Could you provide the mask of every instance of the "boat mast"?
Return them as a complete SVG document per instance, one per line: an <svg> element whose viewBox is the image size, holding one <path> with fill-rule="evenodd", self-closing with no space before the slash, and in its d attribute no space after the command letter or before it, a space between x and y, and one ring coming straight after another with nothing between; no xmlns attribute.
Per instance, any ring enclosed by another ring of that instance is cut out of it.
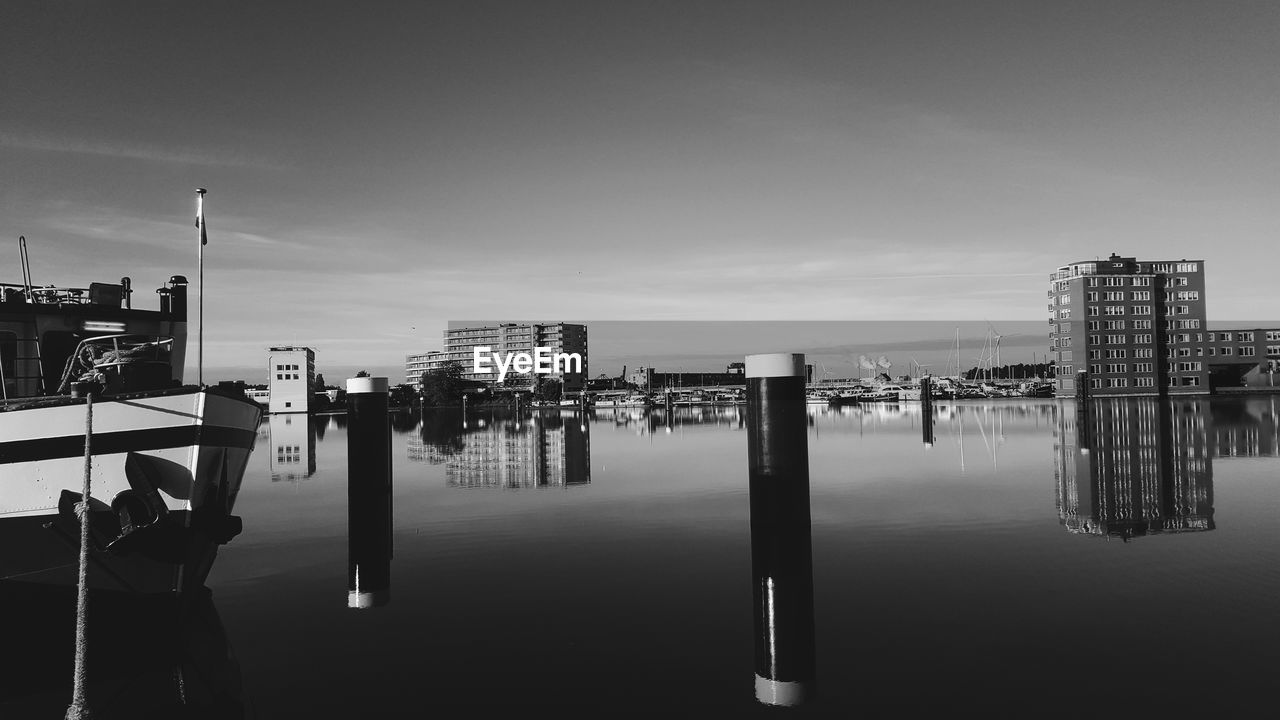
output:
<svg viewBox="0 0 1280 720"><path fill-rule="evenodd" d="M199 231L198 276L199 283L198 288L198 319L199 325L198 340L197 385L203 387L202 377L203 337L203 249L207 241L203 208L203 199L207 190L203 188L197 188L198 202L198 208L196 225Z"/></svg>

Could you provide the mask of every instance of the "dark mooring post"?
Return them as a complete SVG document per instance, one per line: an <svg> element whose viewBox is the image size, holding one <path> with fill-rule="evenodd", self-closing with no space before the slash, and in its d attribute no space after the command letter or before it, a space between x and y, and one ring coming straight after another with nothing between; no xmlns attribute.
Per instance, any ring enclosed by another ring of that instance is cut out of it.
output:
<svg viewBox="0 0 1280 720"><path fill-rule="evenodd" d="M759 702L771 705L798 705L813 696L815 676L815 639L804 360L803 354L767 354L746 356L748 454L755 647L755 696Z"/></svg>
<svg viewBox="0 0 1280 720"><path fill-rule="evenodd" d="M669 417L673 411L673 393L669 390L665 393L664 400L664 407L666 415Z"/></svg>
<svg viewBox="0 0 1280 720"><path fill-rule="evenodd" d="M1089 379L1087 371L1082 370L1077 372L1075 386L1076 423L1077 431L1077 445L1081 452L1088 452L1091 445L1091 420L1089 388Z"/></svg>
<svg viewBox="0 0 1280 720"><path fill-rule="evenodd" d="M934 425L933 410L932 381L930 377L926 376L920 379L920 391L922 423L922 436L923 444L927 447L932 447L934 443Z"/></svg>
<svg viewBox="0 0 1280 720"><path fill-rule="evenodd" d="M388 604L390 596L390 563L392 551L392 503L391 436L388 409L388 381L384 376L347 379L348 489L349 514L348 539L348 607L356 610Z"/></svg>

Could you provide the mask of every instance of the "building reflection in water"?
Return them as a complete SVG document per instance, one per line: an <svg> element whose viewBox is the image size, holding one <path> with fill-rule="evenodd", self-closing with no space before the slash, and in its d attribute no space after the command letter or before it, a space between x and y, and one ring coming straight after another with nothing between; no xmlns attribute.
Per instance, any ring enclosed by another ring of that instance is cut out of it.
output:
<svg viewBox="0 0 1280 720"><path fill-rule="evenodd" d="M236 720L253 716L243 688L242 675L208 588L200 587L179 595L144 595L92 589L89 598L87 696L95 717L146 718L207 718L211 720ZM9 618L40 630L38 641L24 643L0 655L0 718L62 717L72 696L76 594L76 587L5 581L0 583L0 603Z"/></svg>
<svg viewBox="0 0 1280 720"><path fill-rule="evenodd" d="M316 473L316 461L317 423L326 423L327 419L315 418L301 413L267 415L267 424L269 436L271 481L276 482L309 478Z"/></svg>
<svg viewBox="0 0 1280 720"><path fill-rule="evenodd" d="M1255 396L1214 403L1213 422L1211 436L1213 455L1217 458L1275 456L1280 455L1280 425L1277 421L1280 403L1276 396L1262 397Z"/></svg>
<svg viewBox="0 0 1280 720"><path fill-rule="evenodd" d="M1124 539L1158 533L1214 530L1212 459L1208 438L1212 435L1211 401L1204 399L1159 400L1152 398L1093 399L1087 418L1091 447L1081 449L1074 403L1060 404L1055 432L1057 506L1061 523L1069 532Z"/></svg>
<svg viewBox="0 0 1280 720"><path fill-rule="evenodd" d="M520 420L506 410L485 410L468 412L465 417L460 410L426 411L421 417L420 433L407 439L409 459L446 466L446 483L452 487L540 488L590 484L590 422L583 420L579 411L537 411L522 414Z"/></svg>

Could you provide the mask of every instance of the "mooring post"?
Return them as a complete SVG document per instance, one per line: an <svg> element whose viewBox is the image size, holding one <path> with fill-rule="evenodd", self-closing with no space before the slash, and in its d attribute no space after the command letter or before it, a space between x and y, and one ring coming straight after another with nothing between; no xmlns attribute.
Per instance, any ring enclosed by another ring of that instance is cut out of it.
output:
<svg viewBox="0 0 1280 720"><path fill-rule="evenodd" d="M932 447L934 443L934 430L932 385L931 378L925 376L920 379L920 391L922 415L922 434L923 444L927 447Z"/></svg>
<svg viewBox="0 0 1280 720"><path fill-rule="evenodd" d="M384 376L347 379L348 489L349 514L348 559L348 608L360 609L381 606L390 601L390 561L392 549L392 499L391 436L388 409L388 381Z"/></svg>
<svg viewBox="0 0 1280 720"><path fill-rule="evenodd" d="M747 408L747 424L755 650L755 696L759 702L771 705L799 705L814 693L815 669L815 636L805 390L804 354L747 355L745 364Z"/></svg>
<svg viewBox="0 0 1280 720"><path fill-rule="evenodd" d="M1075 392L1077 439L1077 445L1081 452L1088 452L1091 444L1089 380L1087 371L1079 370L1076 376Z"/></svg>

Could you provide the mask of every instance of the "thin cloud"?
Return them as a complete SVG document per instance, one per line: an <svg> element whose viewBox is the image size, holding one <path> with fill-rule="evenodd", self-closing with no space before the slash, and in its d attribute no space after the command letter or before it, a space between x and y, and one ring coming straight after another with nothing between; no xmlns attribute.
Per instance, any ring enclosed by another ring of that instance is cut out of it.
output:
<svg viewBox="0 0 1280 720"><path fill-rule="evenodd" d="M251 158L223 152L181 150L142 143L106 142L95 142L77 138L19 135L0 131L0 146L23 150L91 155L123 159L141 160L150 162L218 167L231 167L270 170L283 169L281 165L266 162L259 158Z"/></svg>

